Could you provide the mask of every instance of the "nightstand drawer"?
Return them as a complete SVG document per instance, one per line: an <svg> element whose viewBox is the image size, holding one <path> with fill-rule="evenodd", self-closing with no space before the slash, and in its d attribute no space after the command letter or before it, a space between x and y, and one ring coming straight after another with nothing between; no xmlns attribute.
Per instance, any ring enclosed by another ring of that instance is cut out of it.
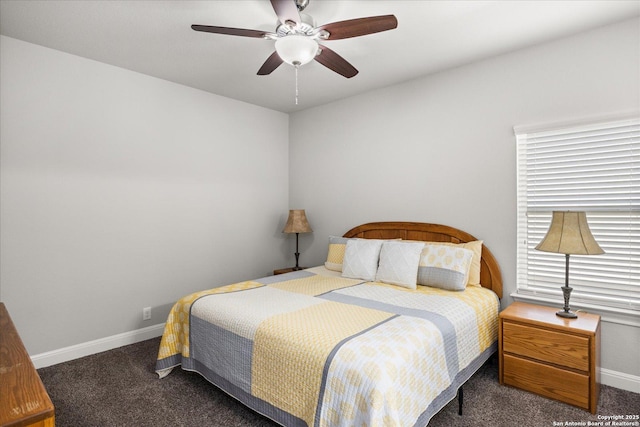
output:
<svg viewBox="0 0 640 427"><path fill-rule="evenodd" d="M526 326L505 321L503 325L503 351L506 352L531 358L584 371L589 371L589 338Z"/></svg>
<svg viewBox="0 0 640 427"><path fill-rule="evenodd" d="M504 369L504 383L554 399L578 406L585 409L589 409L589 376L567 371L543 364L505 354L503 359Z"/></svg>

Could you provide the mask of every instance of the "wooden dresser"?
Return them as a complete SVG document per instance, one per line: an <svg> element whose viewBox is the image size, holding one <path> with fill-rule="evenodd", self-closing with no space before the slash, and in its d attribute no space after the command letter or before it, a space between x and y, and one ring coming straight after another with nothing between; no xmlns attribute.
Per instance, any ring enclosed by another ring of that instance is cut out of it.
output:
<svg viewBox="0 0 640 427"><path fill-rule="evenodd" d="M54 413L54 407L34 366L15 328L4 303L0 303L0 427L51 427L55 426Z"/></svg>
<svg viewBox="0 0 640 427"><path fill-rule="evenodd" d="M600 316L587 313L578 313L577 319L567 319L554 315L560 309L516 302L500 313L499 332L499 383L516 387L582 408L596 414L599 392L599 383L598 372L600 348Z"/></svg>

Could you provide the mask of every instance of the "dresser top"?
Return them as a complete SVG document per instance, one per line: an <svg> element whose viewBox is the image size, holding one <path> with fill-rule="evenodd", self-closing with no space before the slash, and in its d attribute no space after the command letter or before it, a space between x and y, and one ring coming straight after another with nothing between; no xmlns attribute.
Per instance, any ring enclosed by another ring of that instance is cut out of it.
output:
<svg viewBox="0 0 640 427"><path fill-rule="evenodd" d="M38 421L54 417L54 407L22 342L4 304L0 302L0 426L24 426L34 424Z"/></svg>
<svg viewBox="0 0 640 427"><path fill-rule="evenodd" d="M584 333L596 333L600 322L600 315L582 312L577 312L578 317L573 319L562 318L554 313L561 310L561 307L550 307L519 302L515 302L500 313L500 318L518 321L526 320L527 323L539 325L562 330L571 330Z"/></svg>

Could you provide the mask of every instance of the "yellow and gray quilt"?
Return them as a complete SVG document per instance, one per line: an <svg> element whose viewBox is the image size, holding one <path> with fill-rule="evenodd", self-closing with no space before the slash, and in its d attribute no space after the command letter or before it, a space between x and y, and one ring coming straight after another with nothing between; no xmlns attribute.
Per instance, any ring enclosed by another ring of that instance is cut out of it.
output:
<svg viewBox="0 0 640 427"><path fill-rule="evenodd" d="M461 293L420 286L415 290L390 285L316 274L308 271L297 272L239 283L196 293L183 298L175 304L167 320L159 351L156 369L161 378L177 366L196 372L244 404L285 426L425 426L434 414L454 398L457 390L496 350L499 303L497 296L487 289L471 286Z"/></svg>

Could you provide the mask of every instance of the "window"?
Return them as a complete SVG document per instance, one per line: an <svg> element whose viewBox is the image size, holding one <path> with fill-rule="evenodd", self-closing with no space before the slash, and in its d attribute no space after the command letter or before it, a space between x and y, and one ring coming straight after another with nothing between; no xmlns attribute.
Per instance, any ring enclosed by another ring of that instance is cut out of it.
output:
<svg viewBox="0 0 640 427"><path fill-rule="evenodd" d="M596 240L605 251L603 255L585 256L571 255L569 278L573 291L571 298L572 307L594 307L640 315L640 117L630 119L530 132L516 128L518 179L518 217L517 294L557 303L562 301L560 287L564 285L565 257L561 254L542 252L534 249L547 232L553 210L573 210L586 212L590 228Z"/></svg>

